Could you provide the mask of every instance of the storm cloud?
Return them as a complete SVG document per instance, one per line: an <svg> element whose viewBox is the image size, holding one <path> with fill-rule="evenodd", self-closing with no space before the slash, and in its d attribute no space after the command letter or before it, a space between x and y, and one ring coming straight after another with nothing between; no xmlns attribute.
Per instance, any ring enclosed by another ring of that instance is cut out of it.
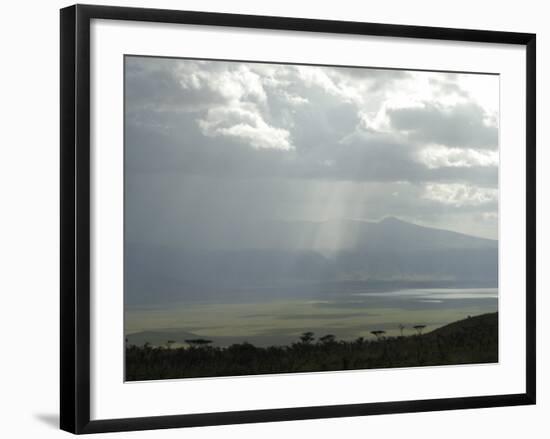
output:
<svg viewBox="0 0 550 439"><path fill-rule="evenodd" d="M489 125L484 122L484 111L479 105L471 103L458 105L448 108L428 103L422 107L393 109L389 113L392 126L398 130L407 132L409 139L427 143L434 143L454 147L489 149L496 149L498 140L498 130L496 126Z"/></svg>
<svg viewBox="0 0 550 439"><path fill-rule="evenodd" d="M127 56L125 60L125 152L127 218L127 236L130 241L170 242L187 233L196 233L200 228L219 229L228 224L272 220L380 219L391 214L412 222L493 238L497 236L498 202L498 76L374 69L157 58Z"/></svg>

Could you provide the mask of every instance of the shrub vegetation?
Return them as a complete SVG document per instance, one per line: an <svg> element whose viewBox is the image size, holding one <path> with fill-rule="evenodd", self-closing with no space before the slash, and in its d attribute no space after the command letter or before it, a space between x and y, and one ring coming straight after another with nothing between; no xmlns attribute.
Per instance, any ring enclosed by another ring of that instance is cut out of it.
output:
<svg viewBox="0 0 550 439"><path fill-rule="evenodd" d="M384 331L372 331L376 339L368 340L361 337L353 341L338 340L331 333L316 338L312 332L304 332L296 342L288 346L257 347L249 343L234 344L227 347L211 347L211 341L204 339L188 340L188 347L173 347L173 341L167 341L167 347L154 347L147 343L142 347L133 345L126 348L126 377L127 381L183 378L326 371L478 363L498 362L498 313L492 313L470 318L453 323L426 334L422 334L423 324L413 328L417 334L409 336L387 337Z"/></svg>

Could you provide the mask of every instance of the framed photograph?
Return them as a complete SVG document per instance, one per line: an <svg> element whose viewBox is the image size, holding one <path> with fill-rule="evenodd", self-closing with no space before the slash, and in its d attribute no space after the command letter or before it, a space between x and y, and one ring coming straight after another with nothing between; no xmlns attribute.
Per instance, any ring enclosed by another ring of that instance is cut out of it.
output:
<svg viewBox="0 0 550 439"><path fill-rule="evenodd" d="M535 404L535 34L197 12L76 5L61 10L61 428L74 433L87 433Z"/></svg>

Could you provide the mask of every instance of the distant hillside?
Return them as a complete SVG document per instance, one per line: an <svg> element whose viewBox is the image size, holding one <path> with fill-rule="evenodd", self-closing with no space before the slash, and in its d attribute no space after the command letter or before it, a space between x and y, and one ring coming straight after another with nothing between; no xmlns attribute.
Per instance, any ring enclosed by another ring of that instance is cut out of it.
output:
<svg viewBox="0 0 550 439"><path fill-rule="evenodd" d="M394 218L388 218L378 222L355 221L301 222L274 222L251 225L227 232L205 238L210 244L199 247L200 237L189 238L189 244L181 247L134 245L130 243L125 245L125 284L129 303L170 300L204 294L208 290L218 291L269 286L315 285L330 282L371 281L443 281L496 288L498 276L498 242L448 231L414 225ZM219 237L218 248L212 248L214 236Z"/></svg>
<svg viewBox="0 0 550 439"><path fill-rule="evenodd" d="M184 242L187 249L214 251L254 250L292 252L314 252L328 255L336 252L362 250L383 251L408 249L412 251L425 250L488 248L496 248L498 244L495 240L485 239L451 231L417 225L392 217L387 217L379 221L371 221L347 219L320 221L281 220L251 221L219 225L213 225L206 227L202 224L185 224L177 241Z"/></svg>
<svg viewBox="0 0 550 439"><path fill-rule="evenodd" d="M455 232L421 226L406 222L393 217L388 217L378 222L358 221L354 220L330 221L319 223L315 223L311 226L318 235L315 247L319 250L325 249L328 251L335 246L340 251L373 251L392 252L405 250L410 251L432 251L454 249L477 249L498 248L498 241L475 237Z"/></svg>
<svg viewBox="0 0 550 439"><path fill-rule="evenodd" d="M498 312L494 312L472 317L451 323L441 327L427 334L426 337L429 337L465 335L471 338L475 335L479 335L498 334Z"/></svg>

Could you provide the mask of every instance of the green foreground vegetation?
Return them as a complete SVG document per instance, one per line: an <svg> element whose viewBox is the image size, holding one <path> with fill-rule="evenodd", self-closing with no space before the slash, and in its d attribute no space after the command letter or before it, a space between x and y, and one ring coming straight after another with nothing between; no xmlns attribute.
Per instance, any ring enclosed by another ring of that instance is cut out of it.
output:
<svg viewBox="0 0 550 439"><path fill-rule="evenodd" d="M165 347L140 346L127 346L126 351L126 381L185 378L327 371L462 364L491 363L498 361L498 313L491 313L465 319L445 326L422 335L423 325L415 326L417 334L410 336L386 337L384 331L373 331L374 340L359 338L353 341L339 341L329 334L316 338L312 332L305 332L297 342L289 346L257 347L249 343L234 344L227 347L213 347L210 340L202 339L186 340L190 347L173 348L169 339Z"/></svg>

